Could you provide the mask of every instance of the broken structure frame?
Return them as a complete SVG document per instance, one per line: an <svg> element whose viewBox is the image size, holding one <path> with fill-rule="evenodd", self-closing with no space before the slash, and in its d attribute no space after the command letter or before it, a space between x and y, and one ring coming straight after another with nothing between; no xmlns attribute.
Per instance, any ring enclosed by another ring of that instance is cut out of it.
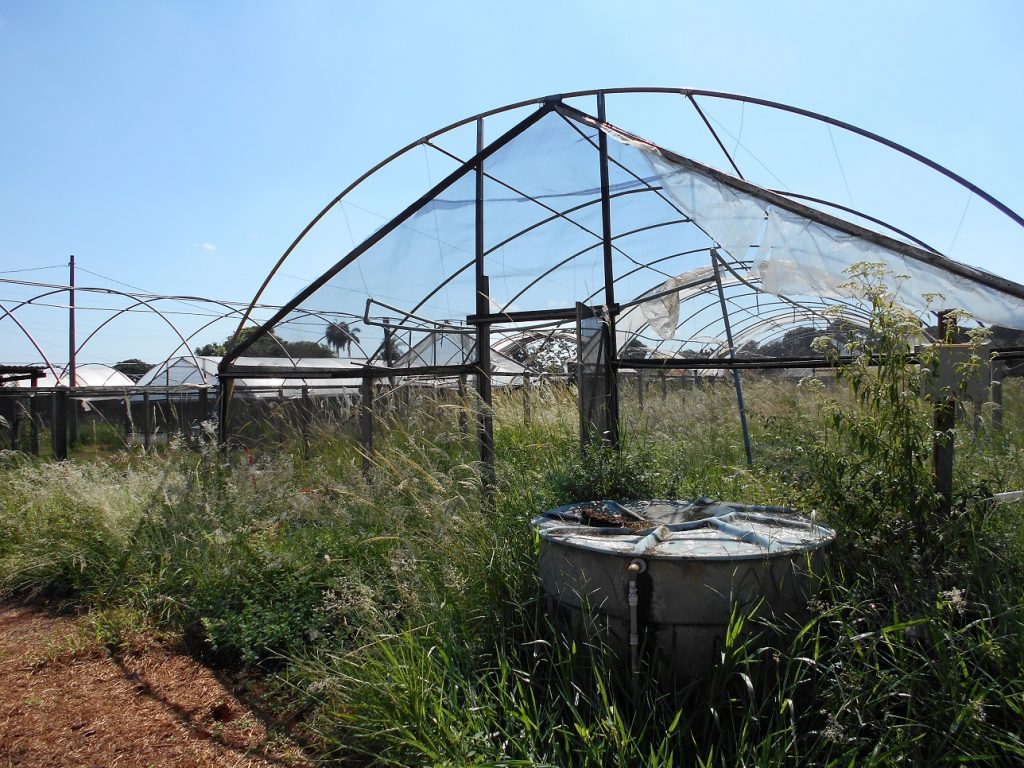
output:
<svg viewBox="0 0 1024 768"><path fill-rule="evenodd" d="M750 297L760 295L759 289L736 271L744 263L735 253L731 262L720 257L714 237L705 231L712 243L708 248L712 271L664 293L693 289L692 295L709 297L718 303L726 335L709 358L676 356L637 360L620 357L614 327L624 311L658 296L656 288L623 304L616 301L615 286L625 275L616 275L611 264L619 238L637 231L614 233L611 222L613 199L640 191L654 191L679 214L675 222L659 222L647 228L682 222L701 226L646 180L632 174L642 190L614 190L609 181L608 131L654 148L679 167L689 168L772 206L890 250L916 262L931 265L1018 299L1024 299L1024 286L946 259L938 251L888 223L852 208L815 197L762 188L748 182L697 100L713 99L732 101L778 110L848 131L899 153L927 167L982 199L1022 228L1022 217L959 175L901 145L843 121L788 105L741 95L697 89L625 88L573 92L516 103L453 123L404 147L367 171L335 197L307 224L273 267L241 319L236 338L275 275L312 229L354 190L379 171L417 147L430 146L461 165L338 261L225 357L218 373L226 385L221 402L221 438L227 438L231 382L258 370L234 363L258 337L276 327L339 273L397 229L445 189L472 173L475 179L475 249L472 259L436 287L404 315L408 321L428 299L463 271L472 267L476 300L475 313L464 316L464 328L476 335L476 359L453 365L418 365L401 368L377 364L371 358L361 370L340 375L361 380L364 392L376 377L475 376L480 405L477 423L481 462L493 473L493 426L490 413L492 368L490 360L494 325L564 328L567 323L581 323L585 316L600 315L607 331L603 336L600 395L605 402L597 423L581 425L581 440L595 432L613 444L617 442L618 410L617 371L624 368L692 369L721 368L732 370L749 462L751 458L739 371L744 368L779 367L779 361L736 360L735 352L744 338L773 317L791 314L794 325L802 318L820 318L827 307L842 303L850 317L864 316L862 308L841 299L822 301L773 294L756 317L733 317L722 285L744 285ZM485 245L485 180L500 185L549 211L548 221L561 219L585 230L572 216L579 208L601 204L601 232L589 232L599 238L605 280L584 302L541 310L515 310L510 307L519 296L580 253L570 254L531 281L499 311L491 309L486 257L498 248L541 224L535 222L488 249ZM582 141L595 142L578 126L596 127L600 177L600 198L562 211L488 174L488 159L552 112L561 116L578 130ZM639 93L673 94L687 100L707 128L735 175L727 174L662 149L606 123L606 96ZM476 124L476 154L464 160L434 141L452 130ZM485 142L485 121L490 117L532 106L538 108L489 144ZM903 240L868 230L810 204L853 215L888 229ZM565 102L589 97L597 100L594 117ZM787 367L828 364L823 358L787 360ZM309 378L316 373L306 367L295 375ZM369 324L370 296L363 320ZM655 259L636 268L655 268ZM704 306L685 319L693 320Z"/></svg>

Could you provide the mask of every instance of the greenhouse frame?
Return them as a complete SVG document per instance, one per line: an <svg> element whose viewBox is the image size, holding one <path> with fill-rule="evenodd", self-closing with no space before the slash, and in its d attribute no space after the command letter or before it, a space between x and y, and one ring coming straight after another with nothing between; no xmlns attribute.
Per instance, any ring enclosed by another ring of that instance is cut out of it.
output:
<svg viewBox="0 0 1024 768"><path fill-rule="evenodd" d="M1024 330L1024 285L948 257L912 233L921 230L910 205L937 188L938 207L919 206L917 216L955 217L964 199L982 201L977 223L964 228L967 207L952 241L973 252L1016 255L1024 244L1024 219L964 178L896 142L830 117L767 100L698 89L621 88L561 94L514 104L460 121L415 141L369 170L324 206L285 252L242 317L234 348L220 361L222 440L229 437L232 381L263 376L357 380L363 392L380 380L465 386L472 378L478 395L477 428L482 463L493 468L492 388L562 373L579 386L581 439L618 443L620 377L644 371L730 371L744 421L740 369L828 366L825 357L750 354L799 327L824 332L864 325L869 309L851 281L860 264L874 265L876 279L927 328L931 313L965 309L976 324ZM853 198L848 177L870 168L890 175L872 180L896 203L862 210L816 190L777 184L760 151L725 130L715 111L738 109L750 123L778 122L766 135L782 140L782 157L800 158L802 133L830 143L847 198ZM346 367L267 368L245 352L263 337L359 348L365 364ZM323 230L319 274L255 332L240 332L268 287L282 280L283 266ZM639 114L688 122L679 153L613 122L612 102L671 99L671 107ZM351 236L357 195L379 181L398 210L348 249L331 240L330 216L342 216ZM401 168L421 152L428 160L427 184ZM841 161L836 136L841 135L850 173ZM561 361L542 354L560 343ZM1005 348L994 352L1010 359L1021 349ZM436 163L448 171L436 182Z"/></svg>

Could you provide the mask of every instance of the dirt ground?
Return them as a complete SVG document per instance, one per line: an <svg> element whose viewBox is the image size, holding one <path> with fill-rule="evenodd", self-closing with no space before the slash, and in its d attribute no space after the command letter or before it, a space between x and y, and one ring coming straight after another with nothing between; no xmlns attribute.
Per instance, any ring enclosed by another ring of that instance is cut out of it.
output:
<svg viewBox="0 0 1024 768"><path fill-rule="evenodd" d="M24 606L0 605L0 767L127 766L220 766L258 768L313 765L297 745L284 737L270 731L254 710L246 707L213 672L167 643L151 638L142 639L114 656L84 633L80 621Z"/></svg>

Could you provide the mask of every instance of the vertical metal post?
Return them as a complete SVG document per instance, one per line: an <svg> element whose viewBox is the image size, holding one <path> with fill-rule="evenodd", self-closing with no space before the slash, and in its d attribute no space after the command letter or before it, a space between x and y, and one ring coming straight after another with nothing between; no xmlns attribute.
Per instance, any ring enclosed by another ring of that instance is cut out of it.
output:
<svg viewBox="0 0 1024 768"><path fill-rule="evenodd" d="M493 506L493 498L495 477L493 435L490 324L480 323L477 327L476 345L477 349L476 382L480 401L478 405L478 433L480 457L484 472L483 483L484 504L487 509ZM483 161L479 160L476 170L475 257L476 311L478 315L488 314L490 310L489 283L484 264L485 241L484 236L485 215L484 205L485 183ZM480 117L477 121L477 154L484 150L484 121Z"/></svg>
<svg viewBox="0 0 1024 768"><path fill-rule="evenodd" d="M582 303L576 302L576 335L577 343L576 368L575 373L579 415L579 436L581 453L589 443L590 431L590 424L589 419L591 406L589 393L591 389L587 382L587 372L585 364L587 348L584 336L584 315L586 308Z"/></svg>
<svg viewBox="0 0 1024 768"><path fill-rule="evenodd" d="M230 409L234 386L234 379L228 378L222 378L218 375L219 389L219 408L218 439L221 446L226 446L230 436ZM148 419L148 408L147 410L147 421ZM148 428L145 433L148 435Z"/></svg>
<svg viewBox="0 0 1024 768"><path fill-rule="evenodd" d="M388 400L386 404L388 412L403 413L402 392L398 390L397 378L392 371L388 373ZM392 364L390 357L392 347L394 343L393 332L390 327L390 319L386 317L383 320L383 335L382 356L384 364L390 368Z"/></svg>
<svg viewBox="0 0 1024 768"><path fill-rule="evenodd" d="M75 256L70 254L69 275L69 365L68 371L69 375L68 383L72 389L77 385L76 358L76 330L75 307Z"/></svg>
<svg viewBox="0 0 1024 768"><path fill-rule="evenodd" d="M643 369L637 369L636 375L637 391L638 407L640 411L643 411L645 406L645 381Z"/></svg>
<svg viewBox="0 0 1024 768"><path fill-rule="evenodd" d="M373 378L369 376L363 376L360 387L360 443L364 451L362 466L364 474L369 475L371 465L370 458L373 452L373 398L374 394L373 387Z"/></svg>
<svg viewBox="0 0 1024 768"><path fill-rule="evenodd" d="M936 491L942 499L939 512L943 518L947 518L951 512L952 502L954 458L954 438L956 399L953 394L947 393L936 396L934 410L933 473ZM954 340L957 329L955 317L949 317L949 310L944 310L937 313L937 328L942 339ZM920 527L918 533L922 540L926 533L923 522L919 520ZM952 362L945 362L940 365L952 366Z"/></svg>
<svg viewBox="0 0 1024 768"><path fill-rule="evenodd" d="M77 386L76 315L75 266L75 257L72 253L70 257L69 272L69 349L68 386L73 394ZM70 443L72 447L77 446L79 441L79 430L78 409L72 400L71 426Z"/></svg>
<svg viewBox="0 0 1024 768"><path fill-rule="evenodd" d="M605 299L606 309L604 319L607 325L607 337L604 356L605 362L605 405L607 413L607 431L605 437L608 444L619 449L619 397L616 365L618 358L616 329L611 211L608 148L608 135L601 129L598 133L599 144L602 220L602 236L605 288ZM602 124L606 122L606 112L605 95L600 91L597 95L598 111L598 119Z"/></svg>
<svg viewBox="0 0 1024 768"><path fill-rule="evenodd" d="M728 345L730 361L735 361L735 351L728 309L726 303L721 279L719 259L720 259L717 249L712 248L710 252L725 330ZM734 367L732 370L742 431L747 462L748 466L752 466L752 453L739 370Z"/></svg>

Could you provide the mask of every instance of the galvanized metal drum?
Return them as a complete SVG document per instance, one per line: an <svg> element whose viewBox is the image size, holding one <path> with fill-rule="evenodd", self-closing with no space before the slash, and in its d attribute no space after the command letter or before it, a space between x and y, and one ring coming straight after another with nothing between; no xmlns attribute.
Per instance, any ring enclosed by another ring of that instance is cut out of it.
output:
<svg viewBox="0 0 1024 768"><path fill-rule="evenodd" d="M755 610L764 616L801 616L823 567L824 551L834 540L836 532L786 508L701 500L600 501L569 504L546 512L531 521L540 538L540 576L563 627L579 638L596 629L609 650L631 660L635 669L641 656L647 656L662 674L669 672L674 679L696 679L706 674L720 654L732 612Z"/></svg>

